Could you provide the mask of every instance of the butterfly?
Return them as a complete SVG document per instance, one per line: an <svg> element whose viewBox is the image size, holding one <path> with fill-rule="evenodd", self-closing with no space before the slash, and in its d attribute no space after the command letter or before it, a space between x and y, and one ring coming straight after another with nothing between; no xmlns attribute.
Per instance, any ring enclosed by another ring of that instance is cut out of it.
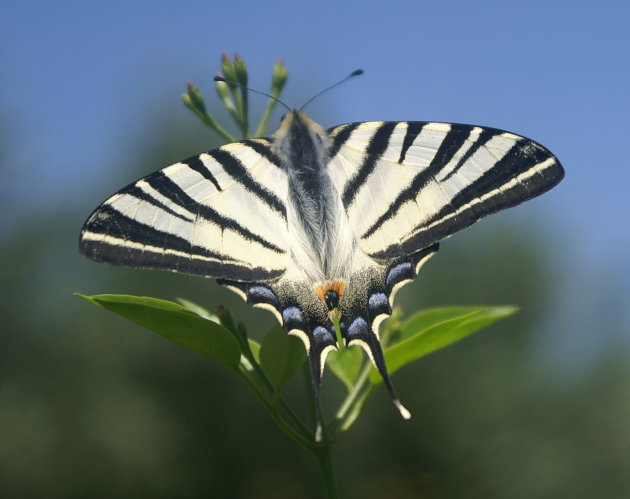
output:
<svg viewBox="0 0 630 499"><path fill-rule="evenodd" d="M214 278L244 298L249 305L272 311L288 334L298 336L305 345L314 388L318 392L327 353L339 349L334 325L337 321L345 346L360 345L377 369L404 419L411 416L396 395L388 374L379 337L379 324L391 314L395 293L416 277L423 264L438 251L439 242L483 217L538 196L558 184L565 174L560 162L545 148L532 140L494 128L438 122L366 122L345 124L325 130L300 110L289 111L272 138L254 138L231 143L170 165L125 187L101 204L89 217L80 234L80 251L93 260L137 268L160 269Z"/></svg>

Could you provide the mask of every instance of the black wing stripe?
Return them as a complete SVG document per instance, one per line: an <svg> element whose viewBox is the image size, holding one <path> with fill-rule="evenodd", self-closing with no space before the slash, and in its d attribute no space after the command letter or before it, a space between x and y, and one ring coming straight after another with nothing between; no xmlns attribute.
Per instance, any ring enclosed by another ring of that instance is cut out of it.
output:
<svg viewBox="0 0 630 499"><path fill-rule="evenodd" d="M461 206L486 193L493 191L508 181L525 173L550 158L555 159L548 151L534 143L525 139L519 139L510 149L496 164L458 194L453 201L455 206ZM535 178L530 188L533 192L538 194L542 178Z"/></svg>
<svg viewBox="0 0 630 499"><path fill-rule="evenodd" d="M470 225L485 216L516 205L542 194L559 183L564 176L564 171L557 159L541 146L521 138L495 166L457 194L449 204L416 227L417 234L401 245L393 245L371 256L375 258L388 258L416 250L430 245ZM524 180L516 179L521 175L526 176Z"/></svg>
<svg viewBox="0 0 630 499"><path fill-rule="evenodd" d="M229 276L236 279L265 281L277 278L283 273L283 269L271 270L251 265L223 254L195 245L178 236L157 230L152 227L133 220L117 211L112 206L103 206L90 217L81 234L80 251L94 260L137 268L166 269L200 276L223 277Z"/></svg>
<svg viewBox="0 0 630 499"><path fill-rule="evenodd" d="M499 130L491 129L483 129L479 135L475 142L466 152L454 167L442 181L444 182L457 173L466 162L482 147L486 145L490 139L501 133Z"/></svg>
<svg viewBox="0 0 630 499"><path fill-rule="evenodd" d="M132 184L119 192L121 194L129 195L137 199L148 203L178 218L187 222L193 222L193 217L187 217L183 215L178 213L162 203L142 190L137 184Z"/></svg>
<svg viewBox="0 0 630 499"><path fill-rule="evenodd" d="M228 275L238 279L262 281L277 279L282 273L282 269L270 271L260 267L251 267L227 261L215 262L193 256L187 257L180 257L151 248L141 250L125 248L114 243L102 242L95 242L87 240L83 242L81 251L95 261L103 262L135 268L165 270L170 270L199 276L220 278Z"/></svg>
<svg viewBox="0 0 630 499"><path fill-rule="evenodd" d="M284 165L280 159L273 151L268 145L261 143L262 140L268 141L266 139L260 139L256 140L249 140L241 142L246 145L255 151L277 167L284 170Z"/></svg>
<svg viewBox="0 0 630 499"><path fill-rule="evenodd" d="M345 185L342 197L343 204L346 209L352 204L358 192L365 183L373 171L380 158L387 148L392 133L398 122L383 122L369 141L365 154L363 162L355 174Z"/></svg>
<svg viewBox="0 0 630 499"><path fill-rule="evenodd" d="M468 137L468 130L458 128L447 133L439 147L429 166L416 175L409 186L402 191L388 208L366 231L361 237L365 238L369 237L377 231L382 225L396 214L403 204L416 198L419 192L428 182L434 178L445 165L449 163L456 153L465 143Z"/></svg>
<svg viewBox="0 0 630 499"><path fill-rule="evenodd" d="M212 251L200 246L192 245L190 241L176 235L158 230L151 226L132 219L121 213L111 206L103 206L91 216L82 233L88 233L104 235L121 240L121 244L113 245L120 247L121 251L130 251L134 248L125 245L125 241L167 250L172 250L202 257L235 262L231 257ZM82 238L81 246L82 252L94 242L87 238Z"/></svg>
<svg viewBox="0 0 630 499"><path fill-rule="evenodd" d="M225 229L229 229L235 231L245 239L256 242L262 246L280 254L285 253L282 249L246 228L233 219L222 215L207 205L201 204L196 201L182 190L177 184L165 175L162 171L158 171L145 179L149 185L165 197L169 199L174 203L190 212L216 224Z"/></svg>
<svg viewBox="0 0 630 499"><path fill-rule="evenodd" d="M408 124L398 162L399 164L403 163L407 152L417 137L420 133L422 129L426 124L425 122L409 122Z"/></svg>
<svg viewBox="0 0 630 499"><path fill-rule="evenodd" d="M266 188L254 180L241 161L225 150L217 149L207 153L216 160L231 177L242 185L249 191L255 195L278 213L286 220L286 208L280 199Z"/></svg>
<svg viewBox="0 0 630 499"><path fill-rule="evenodd" d="M515 205L544 193L558 183L564 175L562 168L555 158L545 149L532 142L522 138L510 149L506 155L474 182L462 190L453 198L451 210L460 208L487 194L493 195L480 203L474 204L464 210L468 215L467 225L486 215ZM514 179L544 164L547 160L549 164L524 181L518 181L504 190L498 190ZM447 216L450 210L444 208L428 220L424 221L422 225L429 226Z"/></svg>
<svg viewBox="0 0 630 499"><path fill-rule="evenodd" d="M203 177L211 182L215 187L219 191L223 191L218 182L209 169L203 162L200 158L200 156L193 156L181 162L201 175Z"/></svg>
<svg viewBox="0 0 630 499"><path fill-rule="evenodd" d="M359 122L345 125L341 129L332 139L332 143L329 148L328 155L330 158L334 158L337 154L342 146L347 142L353 132L360 124ZM329 133L335 130L334 129L328 129Z"/></svg>

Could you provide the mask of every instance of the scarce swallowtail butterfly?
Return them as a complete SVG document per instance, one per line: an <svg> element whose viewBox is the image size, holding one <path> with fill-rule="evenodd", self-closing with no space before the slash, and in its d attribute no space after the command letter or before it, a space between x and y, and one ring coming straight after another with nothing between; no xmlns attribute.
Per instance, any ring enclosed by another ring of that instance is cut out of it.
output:
<svg viewBox="0 0 630 499"><path fill-rule="evenodd" d="M314 387L317 394L327 354L338 347L332 319L338 320L344 344L361 346L380 373L403 418L411 417L393 391L379 341L379 324L391 314L395 293L416 277L422 265L438 250L438 242L485 216L534 198L556 185L565 176L561 164L547 149L527 138L494 128L438 122L367 122L346 124L325 130L298 109L286 114L274 136L239 141L196 155L162 169L127 186L101 204L89 217L80 234L80 251L93 260L139 268L168 270L214 278L243 297L251 305L272 311L288 334L298 336L306 347Z"/></svg>

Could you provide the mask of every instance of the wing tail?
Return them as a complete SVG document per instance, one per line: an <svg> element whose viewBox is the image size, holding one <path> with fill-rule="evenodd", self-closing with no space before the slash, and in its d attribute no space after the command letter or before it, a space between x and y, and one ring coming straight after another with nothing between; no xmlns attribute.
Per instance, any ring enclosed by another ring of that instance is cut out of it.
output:
<svg viewBox="0 0 630 499"><path fill-rule="evenodd" d="M341 331L347 346L357 345L364 349L373 364L381 376L386 387L392 396L393 402L404 419L409 419L412 415L402 404L396 393L388 373L378 333L379 324L392 313L391 305L398 290L404 285L415 279L421 266L433 255L438 251L439 245L435 244L406 258L393 260L386 266L376 265L368 268L349 284L347 296L351 299L346 300L342 309L342 318Z"/></svg>
<svg viewBox="0 0 630 499"><path fill-rule="evenodd" d="M338 349L334 327L327 315L327 311L323 303L315 301L314 295L304 284L281 280L273 284L255 283L247 283L224 280L217 281L239 294L249 305L271 311L282 325L287 333L296 336L302 340L306 348L315 397L318 402L322 375L327 355L330 351Z"/></svg>
<svg viewBox="0 0 630 499"><path fill-rule="evenodd" d="M348 327L344 326L341 330L348 346L357 345L361 347L366 353L380 374L386 387L390 394L395 405L404 419L411 419L411 413L404 407L396 393L388 373L379 339L362 317L356 317Z"/></svg>

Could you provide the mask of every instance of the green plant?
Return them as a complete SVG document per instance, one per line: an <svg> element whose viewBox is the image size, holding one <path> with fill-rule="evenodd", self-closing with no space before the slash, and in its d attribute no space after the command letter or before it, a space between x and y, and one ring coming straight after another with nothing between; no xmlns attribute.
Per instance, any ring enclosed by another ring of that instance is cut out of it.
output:
<svg viewBox="0 0 630 499"><path fill-rule="evenodd" d="M167 338L197 351L230 368L245 382L277 425L293 440L318 458L329 497L336 497L336 487L331 459L331 446L350 429L361 413L367 401L383 380L357 347L342 348L328 356L327 365L345 387L345 396L329 422L320 426L303 344L299 339L286 334L279 325L270 330L260 344L250 338L244 325L234 320L226 308L219 308L216 314L188 300L180 299L178 303L147 297L102 294L93 296L77 295L91 303L122 316ZM379 335L390 375L414 361L451 344L515 312L515 307L500 306L496 307L446 307L423 310L404 320L400 311L396 309ZM244 61L237 55L232 62L224 53L222 63L224 78L241 86L237 87L221 81L215 81L218 95L244 137L250 137L247 94L247 70ZM306 390L310 398L310 421L303 420L282 396L283 386L303 368ZM205 124L227 140L235 140L208 112L202 95L198 88L190 83L182 100ZM254 135L264 135L272 111L287 79L287 71L280 60L274 67L269 102Z"/></svg>

